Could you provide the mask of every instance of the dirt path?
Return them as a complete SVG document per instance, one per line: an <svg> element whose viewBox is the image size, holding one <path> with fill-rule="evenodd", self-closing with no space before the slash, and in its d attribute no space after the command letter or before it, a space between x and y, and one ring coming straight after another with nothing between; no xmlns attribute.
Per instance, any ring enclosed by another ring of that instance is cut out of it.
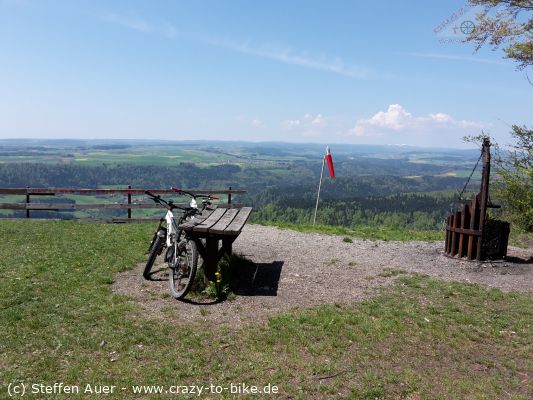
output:
<svg viewBox="0 0 533 400"><path fill-rule="evenodd" d="M348 304L371 296L376 293L376 289L392 282L394 278L387 273L389 269L420 273L454 281L476 283L506 291L533 292L533 249L525 250L509 247L510 262L478 263L451 259L442 255L443 242L388 242L353 239L353 243L345 243L342 236L318 234L309 234L256 225L248 225L234 244L234 251L252 260L256 265L245 272L247 284L237 291L236 299L217 304L197 304L177 301L168 296L166 270L163 265L152 281L142 280L142 265L118 275L113 286L115 292L129 296L132 300L139 303L152 314L179 319L209 321L214 324L238 324L251 321L264 321L268 316L282 311L322 304Z"/></svg>

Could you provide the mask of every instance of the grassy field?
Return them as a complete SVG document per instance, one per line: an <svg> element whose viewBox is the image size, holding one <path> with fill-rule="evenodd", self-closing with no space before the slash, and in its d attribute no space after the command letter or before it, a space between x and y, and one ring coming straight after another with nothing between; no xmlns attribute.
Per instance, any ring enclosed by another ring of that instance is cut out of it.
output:
<svg viewBox="0 0 533 400"><path fill-rule="evenodd" d="M164 392L174 385L228 385L242 382L262 388L267 384L277 385L282 398L350 398L359 399L394 398L448 398L527 399L533 395L528 385L532 368L531 355L533 309L531 295L507 294L473 285L447 283L421 276L406 275L401 271L393 271L398 278L397 284L368 301L350 306L326 306L274 316L264 325L247 325L237 328L213 327L201 322L179 326L152 317L123 297L112 294L111 287L115 273L130 268L142 260L153 225L108 225L70 222L0 221L0 320L2 327L0 331L0 398L6 398L8 383L80 385L82 392L86 384L119 386L109 398L180 398L175 395L133 394L134 385L161 385ZM202 398L232 398L229 392ZM79 394L78 398L91 398L95 394ZM67 394L47 398L70 398ZM44 398L30 393L26 398Z"/></svg>

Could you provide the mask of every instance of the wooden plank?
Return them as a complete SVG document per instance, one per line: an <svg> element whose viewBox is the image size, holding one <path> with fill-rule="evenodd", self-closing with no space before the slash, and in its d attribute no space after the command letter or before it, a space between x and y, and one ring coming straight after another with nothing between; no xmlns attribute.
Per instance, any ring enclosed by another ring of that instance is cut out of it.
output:
<svg viewBox="0 0 533 400"><path fill-rule="evenodd" d="M459 235L454 231L452 231L452 244L451 255L454 256L457 254L458 247L458 243ZM453 227L455 228L459 228L459 225L461 216L461 212L457 211L454 213L453 220Z"/></svg>
<svg viewBox="0 0 533 400"><path fill-rule="evenodd" d="M160 218L130 218L132 219L124 218L117 218L108 217L104 218L79 218L74 219L54 218L32 218L32 220L43 221L73 221L83 223L89 222L100 223L143 223L160 221ZM19 221L24 219L23 218L7 217L6 218L2 218L2 220L15 220Z"/></svg>
<svg viewBox="0 0 533 400"><path fill-rule="evenodd" d="M251 213L252 209L251 207L243 207L228 227L224 230L223 235L238 235L242 229L245 224Z"/></svg>
<svg viewBox="0 0 533 400"><path fill-rule="evenodd" d="M232 204L224 203L220 203L215 205L220 208L234 208L236 209L244 207L244 204L240 203L230 203Z"/></svg>
<svg viewBox="0 0 533 400"><path fill-rule="evenodd" d="M217 208L209 215L207 219L206 219L201 223L193 227L193 232L206 232L214 225L219 221L221 217L225 214L228 209L218 208Z"/></svg>
<svg viewBox="0 0 533 400"><path fill-rule="evenodd" d="M446 219L446 240L444 243L444 251L448 254L449 254L451 250L451 246L452 232L450 231L450 227L452 223L452 217L453 216L449 215Z"/></svg>
<svg viewBox="0 0 533 400"><path fill-rule="evenodd" d="M456 233L452 231L451 232L451 239L450 250L449 254L452 256L456 255L455 254L455 237ZM455 227L456 213L454 213L451 217L451 226L452 228Z"/></svg>
<svg viewBox="0 0 533 400"><path fill-rule="evenodd" d="M26 208L26 203L0 203L0 209L11 209L15 210L20 209L25 210Z"/></svg>
<svg viewBox="0 0 533 400"><path fill-rule="evenodd" d="M463 243L466 242L466 238L464 232L459 232L458 256L461 257L463 256ZM460 225L461 228L464 228L465 226L466 210L467 206L465 204L462 209Z"/></svg>
<svg viewBox="0 0 533 400"><path fill-rule="evenodd" d="M139 209L144 208L161 208L162 206L158 204L152 203L134 203L130 204L126 203L100 203L88 204L66 203L32 203L27 205L27 209L36 210L51 209L64 210L87 209L122 209L135 208ZM183 204L184 207L188 206L187 204Z"/></svg>
<svg viewBox="0 0 533 400"><path fill-rule="evenodd" d="M15 209L38 210L63 210L86 209L109 209L148 208L164 208L160 204L152 203L134 203L130 204L126 203L90 203L86 204L74 203L35 203L0 203L0 209ZM189 203L178 203L177 205L184 207L188 207Z"/></svg>
<svg viewBox="0 0 533 400"><path fill-rule="evenodd" d="M94 203L85 204L73 203L0 203L0 209L15 209L38 210L64 210L87 209L116 209L139 208L162 208L161 205L153 203L134 203L130 204L126 203L100 203L102 204ZM187 204L178 204L185 207L189 206Z"/></svg>
<svg viewBox="0 0 533 400"><path fill-rule="evenodd" d="M0 188L0 194L19 195L24 195L27 193L27 189L25 188Z"/></svg>
<svg viewBox="0 0 533 400"><path fill-rule="evenodd" d="M180 194L170 189L96 189L74 188L0 188L0 194L26 194L28 193L32 195L43 194L50 194L48 195L58 194L138 194L142 195L147 191L160 194L173 194L177 196ZM209 194L244 194L248 192L245 190L211 189L194 190L192 189L183 189L192 193L208 195Z"/></svg>
<svg viewBox="0 0 533 400"><path fill-rule="evenodd" d="M220 234L222 234L224 230L228 227L240 210L238 209L228 209L222 218L214 225L209 229L209 233Z"/></svg>
<svg viewBox="0 0 533 400"><path fill-rule="evenodd" d="M478 230L467 229L458 227L456 228L452 226L453 227L448 227L447 230L451 232L455 232L459 234L472 235L477 236L481 235L481 232Z"/></svg>
<svg viewBox="0 0 533 400"><path fill-rule="evenodd" d="M479 211L479 193L472 200L470 209L471 213L470 222L470 230L478 231ZM475 250L474 248L477 241L474 241L474 235L470 235L468 241L467 253L467 257L470 261L474 258Z"/></svg>
<svg viewBox="0 0 533 400"><path fill-rule="evenodd" d="M190 230L201 223L211 215L215 208L211 208L203 210L201 214L197 214L194 218L180 225L179 224L179 228L184 230L186 231Z"/></svg>
<svg viewBox="0 0 533 400"><path fill-rule="evenodd" d="M74 221L81 222L107 223L146 223L151 222L149 223L155 222L160 220L160 218L116 218L108 217L106 218L86 218L74 219Z"/></svg>

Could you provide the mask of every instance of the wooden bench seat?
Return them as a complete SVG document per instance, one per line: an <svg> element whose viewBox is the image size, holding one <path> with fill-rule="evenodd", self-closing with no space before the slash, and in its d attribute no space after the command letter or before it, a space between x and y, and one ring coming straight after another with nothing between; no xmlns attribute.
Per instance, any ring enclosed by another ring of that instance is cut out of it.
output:
<svg viewBox="0 0 533 400"><path fill-rule="evenodd" d="M247 221L252 211L252 207L223 208L219 206L205 211L193 219L180 225L179 228L186 232L187 236L196 243L198 250L204 261L204 270L208 279L213 280L216 270L218 262L224 254L231 254L232 250L232 244L239 235Z"/></svg>

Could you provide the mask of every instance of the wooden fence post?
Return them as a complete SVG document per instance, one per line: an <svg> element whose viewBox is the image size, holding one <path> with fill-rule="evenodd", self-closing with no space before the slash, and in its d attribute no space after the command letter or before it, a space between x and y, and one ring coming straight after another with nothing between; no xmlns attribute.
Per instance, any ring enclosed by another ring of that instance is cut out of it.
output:
<svg viewBox="0 0 533 400"><path fill-rule="evenodd" d="M30 187L28 186L27 185L26 192L26 207L29 207L28 206L31 200L30 201L30 196L29 191ZM30 218L30 210L27 208L26 209L26 218Z"/></svg>
<svg viewBox="0 0 533 400"><path fill-rule="evenodd" d="M128 203L129 204L133 203L132 202L132 199L131 192L128 192L128 197L127 195ZM132 207L128 208L128 219L131 219L131 208ZM131 185L128 185L128 189L131 189Z"/></svg>
<svg viewBox="0 0 533 400"><path fill-rule="evenodd" d="M231 192L232 188L230 185L228 189L229 190L228 197L228 204L231 204L232 198Z"/></svg>

